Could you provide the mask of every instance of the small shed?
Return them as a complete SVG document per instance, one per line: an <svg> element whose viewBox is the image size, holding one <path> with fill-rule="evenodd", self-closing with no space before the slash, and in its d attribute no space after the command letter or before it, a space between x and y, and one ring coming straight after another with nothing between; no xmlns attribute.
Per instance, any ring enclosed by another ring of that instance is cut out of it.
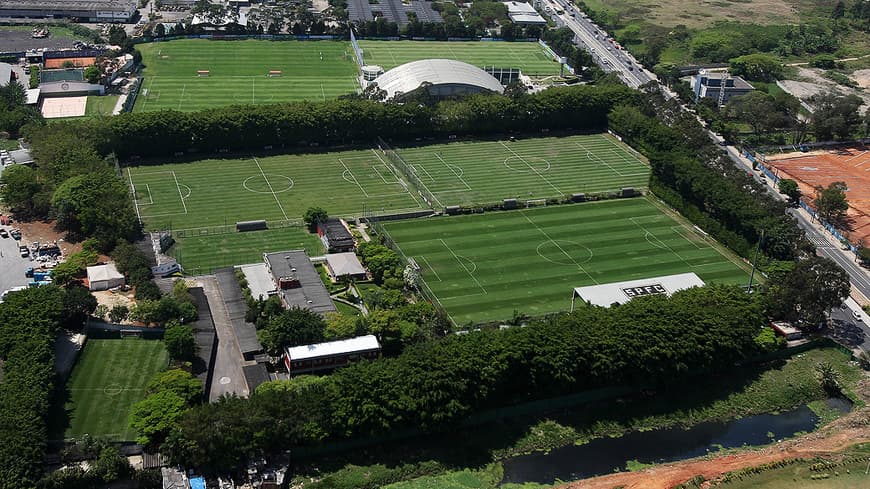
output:
<svg viewBox="0 0 870 489"><path fill-rule="evenodd" d="M318 224L318 234L329 252L333 252L337 253L353 251L355 247L355 241L345 222L343 220L335 218L330 218L325 221Z"/></svg>
<svg viewBox="0 0 870 489"><path fill-rule="evenodd" d="M355 254L351 252L335 253L326 255L326 267L329 274L333 279L338 279L342 277L348 277L354 279L364 280L366 277L366 271Z"/></svg>
<svg viewBox="0 0 870 489"><path fill-rule="evenodd" d="M89 283L89 290L93 291L106 290L124 285L125 281L124 275L119 272L114 264L109 264L87 267L87 275Z"/></svg>
<svg viewBox="0 0 870 489"><path fill-rule="evenodd" d="M182 268L177 262L173 260L151 268L152 274L156 277L161 278L165 278L173 276L182 272Z"/></svg>

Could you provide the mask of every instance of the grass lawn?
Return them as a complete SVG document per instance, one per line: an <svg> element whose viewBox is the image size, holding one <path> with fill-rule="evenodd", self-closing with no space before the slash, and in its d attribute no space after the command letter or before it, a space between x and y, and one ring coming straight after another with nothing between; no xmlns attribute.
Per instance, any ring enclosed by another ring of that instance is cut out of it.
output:
<svg viewBox="0 0 870 489"><path fill-rule="evenodd" d="M14 150L18 150L20 147L18 140L12 139L0 139L0 149L10 151Z"/></svg>
<svg viewBox="0 0 870 489"><path fill-rule="evenodd" d="M356 91L360 87L356 81L357 67L350 53L349 43L341 41L292 41L183 39L137 45L143 56L144 70L144 84L135 105L134 111L150 111L168 109L191 111L212 107L236 104L264 104L303 100L325 100ZM210 70L209 77L197 77L198 70ZM269 77L268 73L273 70L282 71L282 76Z"/></svg>
<svg viewBox="0 0 870 489"><path fill-rule="evenodd" d="M371 150L308 154L294 154L260 157L248 157L128 168L127 177L134 187L138 210L147 230L198 228L210 226L234 225L237 221L265 219L271 221L300 221L307 207L320 206L333 216L362 215L365 208L378 213L403 210L420 210L425 204L418 196L400 183L399 177L381 154Z"/></svg>
<svg viewBox="0 0 870 489"><path fill-rule="evenodd" d="M75 366L67 385L71 398L66 408L70 412L70 423L65 436L69 438L80 437L86 434L107 438L113 441L133 441L137 433L129 426L129 418L132 405L144 397L144 389L149 380L168 365L168 355L161 340L124 339L92 339L88 341Z"/></svg>
<svg viewBox="0 0 870 489"><path fill-rule="evenodd" d="M366 63L381 66L386 70L411 61L434 58L446 58L465 62L479 67L492 66L503 68L520 68L525 75L558 75L560 70L557 62L536 42L482 42L470 41L466 42L452 41L389 41L363 40L359 42Z"/></svg>
<svg viewBox="0 0 870 489"><path fill-rule="evenodd" d="M111 116L119 97L115 95L109 95L105 96L87 96L86 116Z"/></svg>
<svg viewBox="0 0 870 489"><path fill-rule="evenodd" d="M716 488L739 489L849 489L870 487L870 475L867 474L868 460L870 453L870 444L859 444L837 454L837 461L828 467L812 471L811 467L821 462L817 460L810 460L800 461L784 467L765 471L755 474L746 474L727 482L710 486Z"/></svg>
<svg viewBox="0 0 870 489"><path fill-rule="evenodd" d="M242 264L263 262L262 253L300 249L305 249L309 256L317 256L324 252L322 243L316 234L309 233L305 228L293 226L259 231L225 233L221 234L199 235L190 234L182 237L175 233L176 243L170 250L170 254L178 260L187 274L194 275L211 273L215 269Z"/></svg>
<svg viewBox="0 0 870 489"><path fill-rule="evenodd" d="M696 273L706 282L743 284L749 279L742 263L712 240L699 234L688 224L678 221L646 197L461 216L385 223L385 228L406 255L416 259L425 281L457 324L509 319L515 309L532 316L569 309L574 287L692 272Z"/></svg>
<svg viewBox="0 0 870 489"><path fill-rule="evenodd" d="M533 138L510 141L465 142L402 148L395 149L416 177L415 183L433 195L435 203L440 207L451 205L500 202L505 198L531 199L557 198L577 193L594 193L606 191L617 191L624 187L647 188L650 169L630 148L608 135L594 134L563 137Z"/></svg>
<svg viewBox="0 0 870 489"><path fill-rule="evenodd" d="M658 25L671 27L681 24L691 28L699 28L711 25L717 21L738 21L761 24L796 22L800 20L795 4L818 2L803 2L803 0L736 0L715 2L693 3L680 0L661 0L654 2L645 2L641 4L634 0L585 0L585 4L593 11L606 12L618 17L622 22L640 20Z"/></svg>

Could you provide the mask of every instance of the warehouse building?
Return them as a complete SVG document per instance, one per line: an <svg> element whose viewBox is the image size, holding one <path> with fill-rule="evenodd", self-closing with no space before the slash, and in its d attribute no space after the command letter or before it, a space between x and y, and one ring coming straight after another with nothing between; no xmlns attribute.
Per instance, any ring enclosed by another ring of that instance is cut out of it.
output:
<svg viewBox="0 0 870 489"><path fill-rule="evenodd" d="M3 0L0 4L0 17L25 18L33 18L68 19L79 22L94 22L127 23L131 22L137 12L137 0Z"/></svg>
<svg viewBox="0 0 870 489"><path fill-rule="evenodd" d="M546 20L537 12L533 6L525 2L509 1L504 3L508 11L508 16L513 23L520 25L546 25Z"/></svg>

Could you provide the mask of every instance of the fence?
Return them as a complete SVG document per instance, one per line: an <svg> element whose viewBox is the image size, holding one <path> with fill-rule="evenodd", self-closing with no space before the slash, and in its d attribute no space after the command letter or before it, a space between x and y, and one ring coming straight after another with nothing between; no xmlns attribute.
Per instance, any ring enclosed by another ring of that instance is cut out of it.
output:
<svg viewBox="0 0 870 489"><path fill-rule="evenodd" d="M414 186L417 190L419 195L427 204L430 208L434 208L435 197L430 193L428 189L419 179L416 173L404 160L401 156L397 153L380 137L378 137L378 144L379 148L387 157L406 177Z"/></svg>
<svg viewBox="0 0 870 489"><path fill-rule="evenodd" d="M402 261L403 266L407 266L411 263L416 263L404 253L400 246L393 239L383 226L382 222L373 216L364 216L369 228L380 238L384 245L396 252ZM417 290L426 300L430 302L439 314L448 319L451 325L455 327L456 325L436 296L431 290L425 280L417 280L415 285Z"/></svg>
<svg viewBox="0 0 870 489"><path fill-rule="evenodd" d="M562 57L557 54L546 42L542 40L538 40L539 45L551 56L552 56L555 61L559 61ZM575 74L574 68L566 63L564 65L568 72Z"/></svg>
<svg viewBox="0 0 870 489"><path fill-rule="evenodd" d="M363 53L362 49L361 49L355 36L352 29L350 31L350 41L355 54L356 60L360 68L361 68L365 65Z"/></svg>
<svg viewBox="0 0 870 489"><path fill-rule="evenodd" d="M798 204L825 228L833 236L842 243L848 243L849 248L853 253L857 253L858 247L854 245L833 226L822 219L812 207L802 199L798 203ZM772 184L777 184L781 179L763 164L759 164L759 162L750 151L743 149L743 155L752 162L754 166L758 167L762 173L774 183Z"/></svg>
<svg viewBox="0 0 870 489"><path fill-rule="evenodd" d="M221 225L205 227L177 229L169 229L165 231L175 238L183 238L200 236L219 235L239 232L236 227L236 222ZM289 219L285 220L266 220L267 229L276 229L292 227L301 227L303 223L302 219Z"/></svg>
<svg viewBox="0 0 870 489"><path fill-rule="evenodd" d="M138 96L140 90L144 83L144 76L140 76L135 80L134 80L128 91L126 98L123 103L123 112L132 112L135 102Z"/></svg>

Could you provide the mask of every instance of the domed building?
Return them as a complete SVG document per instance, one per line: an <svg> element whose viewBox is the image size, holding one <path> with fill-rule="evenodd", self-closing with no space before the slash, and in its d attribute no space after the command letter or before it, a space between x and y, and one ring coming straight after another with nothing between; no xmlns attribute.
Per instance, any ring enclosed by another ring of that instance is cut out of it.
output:
<svg viewBox="0 0 870 489"><path fill-rule="evenodd" d="M432 97L445 98L488 91L498 93L503 93L504 88L497 79L485 71L470 64L459 61L446 59L427 59L407 63L396 67L377 77L372 83L377 84L378 88L386 92L386 99L400 100L422 89L426 89Z"/></svg>

